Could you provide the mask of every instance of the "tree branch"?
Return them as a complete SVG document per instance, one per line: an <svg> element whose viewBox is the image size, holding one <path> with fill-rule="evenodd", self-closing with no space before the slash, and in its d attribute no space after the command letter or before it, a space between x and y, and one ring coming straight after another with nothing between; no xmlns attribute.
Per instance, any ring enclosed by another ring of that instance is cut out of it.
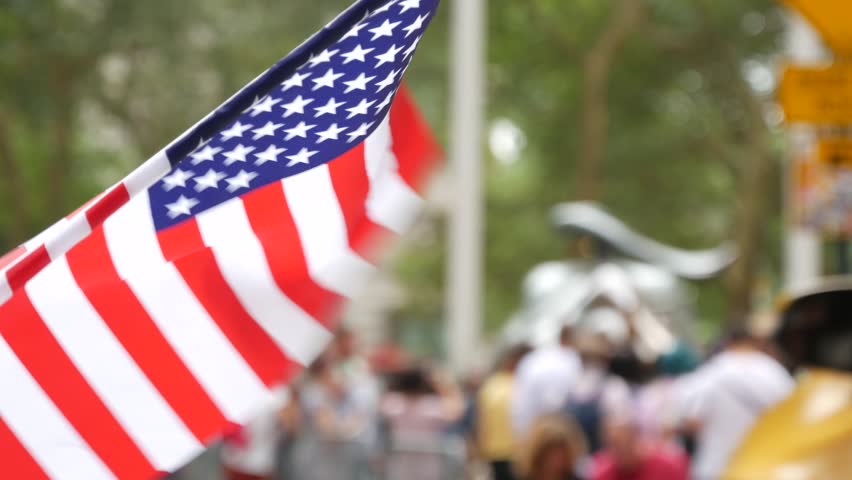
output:
<svg viewBox="0 0 852 480"><path fill-rule="evenodd" d="M738 258L728 275L727 284L730 295L730 321L743 321L751 308L751 303L764 233L763 227L770 205L768 199L775 177L776 159L773 152L770 132L765 122L762 103L742 75L738 58L731 45L708 24L708 33L715 45L719 45L718 52L723 63L730 72L728 83L734 96L743 107L746 115L744 134L745 163L740 168L741 177L734 235L738 250Z"/></svg>
<svg viewBox="0 0 852 480"><path fill-rule="evenodd" d="M75 106L73 99L75 93L71 90L77 70L59 60L55 60L56 70L53 78L51 95L56 103L55 115L53 121L52 131L54 152L51 158L51 166L48 170L47 181L48 188L46 194L48 211L51 217L58 217L67 213L65 207L73 164L72 159Z"/></svg>
<svg viewBox="0 0 852 480"><path fill-rule="evenodd" d="M611 67L618 53L631 33L639 27L646 17L644 0L621 0L592 47L585 55L583 73L583 92L581 118L582 134L580 151L578 157L577 191L580 198L593 200L600 196L600 172L608 134L609 114L607 102L607 92Z"/></svg>

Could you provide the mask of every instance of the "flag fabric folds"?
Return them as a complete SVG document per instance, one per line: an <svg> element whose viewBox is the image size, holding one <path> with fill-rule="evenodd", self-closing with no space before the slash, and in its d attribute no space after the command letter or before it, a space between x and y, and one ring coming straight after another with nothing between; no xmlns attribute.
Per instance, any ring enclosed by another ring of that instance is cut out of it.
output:
<svg viewBox="0 0 852 480"><path fill-rule="evenodd" d="M230 428L244 423L272 396L270 392L317 356L330 338L335 311L341 302L356 295L374 268L374 242L405 231L422 203L418 190L440 151L400 81L420 38L437 8L437 0L361 0L122 181L0 261L0 449L8 478L150 478L183 465Z"/></svg>

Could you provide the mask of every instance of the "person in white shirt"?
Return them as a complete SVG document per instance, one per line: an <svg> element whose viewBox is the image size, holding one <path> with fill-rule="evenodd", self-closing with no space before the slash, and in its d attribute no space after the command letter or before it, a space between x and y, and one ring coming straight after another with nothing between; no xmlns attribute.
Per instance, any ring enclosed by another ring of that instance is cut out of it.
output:
<svg viewBox="0 0 852 480"><path fill-rule="evenodd" d="M540 348L528 354L521 360L515 375L515 384L511 408L513 428L518 439L524 438L529 428L539 416L559 412L563 410L581 370L581 361L573 346L573 329L567 326L561 329L558 346Z"/></svg>
<svg viewBox="0 0 852 480"><path fill-rule="evenodd" d="M273 391L273 395L269 403L260 409L244 427L225 438L222 445L221 458L228 479L271 479L276 469L277 458L276 454L281 436L287 433L292 415L292 406L289 389L285 386L278 386Z"/></svg>
<svg viewBox="0 0 852 480"><path fill-rule="evenodd" d="M696 480L714 480L720 476L733 453L756 419L767 409L773 406L788 395L793 386L793 380L785 368L772 357L762 351L760 342L744 331L737 331L730 336L722 350L695 372L681 380L679 388L682 393L685 425L696 437L696 450L692 466L692 478Z"/></svg>

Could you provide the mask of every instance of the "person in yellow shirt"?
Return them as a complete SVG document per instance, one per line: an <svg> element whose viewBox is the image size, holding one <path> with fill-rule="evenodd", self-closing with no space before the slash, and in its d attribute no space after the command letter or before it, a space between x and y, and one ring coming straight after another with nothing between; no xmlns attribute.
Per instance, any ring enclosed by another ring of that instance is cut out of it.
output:
<svg viewBox="0 0 852 480"><path fill-rule="evenodd" d="M526 345L519 345L508 350L501 360L498 368L483 383L476 397L476 418L477 446L481 457L489 462L494 480L510 480L514 478L511 461L516 444L513 431L511 415L511 403L513 395L513 378L516 368L522 357L532 349Z"/></svg>

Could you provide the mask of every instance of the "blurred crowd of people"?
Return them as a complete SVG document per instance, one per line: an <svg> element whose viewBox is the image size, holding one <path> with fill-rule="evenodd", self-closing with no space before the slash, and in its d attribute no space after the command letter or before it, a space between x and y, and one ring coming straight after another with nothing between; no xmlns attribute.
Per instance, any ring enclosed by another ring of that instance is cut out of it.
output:
<svg viewBox="0 0 852 480"><path fill-rule="evenodd" d="M367 355L359 351L353 333L342 330L331 347L296 381L281 390L274 406L250 424L224 438L221 457L228 479L359 480L363 479L446 480L466 479L521 480L711 480L719 477L736 446L755 419L792 389L792 378L776 357L770 343L743 330L730 331L704 359L684 342L652 358L635 353L630 336L619 342L603 333L565 326L552 346L509 345L500 352L490 372L458 382L440 367L385 350L383 354ZM630 316L622 313L629 326Z"/></svg>

